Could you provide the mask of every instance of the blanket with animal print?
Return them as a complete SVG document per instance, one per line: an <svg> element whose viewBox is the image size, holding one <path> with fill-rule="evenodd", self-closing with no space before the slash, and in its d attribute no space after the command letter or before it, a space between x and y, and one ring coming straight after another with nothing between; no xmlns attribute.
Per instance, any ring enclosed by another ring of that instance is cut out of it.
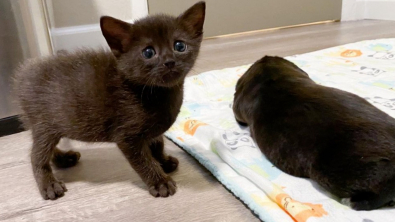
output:
<svg viewBox="0 0 395 222"><path fill-rule="evenodd" d="M236 81L248 69L249 65L212 71L187 78L185 85L185 95L184 102L177 120L165 135L179 145L198 160L202 164L222 183L251 209L261 220L269 222L274 221L285 222L290 221L307 222L336 221L374 222L393 221L395 216L395 208L389 207L371 211L355 211L340 203L339 199L326 192L311 180L294 177L282 172L271 164L260 151L250 136L249 129L241 127L236 123L231 109ZM326 49L309 53L287 57L291 61L307 72L312 79L320 84L341 89L359 95L393 117L395 117L395 39L380 39L359 42Z"/></svg>

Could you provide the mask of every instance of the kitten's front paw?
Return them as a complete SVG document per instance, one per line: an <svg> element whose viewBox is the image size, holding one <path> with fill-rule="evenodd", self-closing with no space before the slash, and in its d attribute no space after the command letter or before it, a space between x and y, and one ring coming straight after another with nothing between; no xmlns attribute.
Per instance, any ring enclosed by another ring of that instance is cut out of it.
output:
<svg viewBox="0 0 395 222"><path fill-rule="evenodd" d="M169 177L167 177L167 178L156 183L156 184L149 187L149 192L152 196L157 197L167 197L172 195L175 194L176 190L176 183Z"/></svg>
<svg viewBox="0 0 395 222"><path fill-rule="evenodd" d="M178 159L174 158L176 157L168 156L168 159L162 162L161 165L161 166L165 173L170 173L177 169L179 163Z"/></svg>
<svg viewBox="0 0 395 222"><path fill-rule="evenodd" d="M50 199L53 200L57 199L58 197L62 197L67 190L63 182L57 181L58 180L54 180L50 181L47 181L42 184L40 188L40 190L42 197L46 200Z"/></svg>

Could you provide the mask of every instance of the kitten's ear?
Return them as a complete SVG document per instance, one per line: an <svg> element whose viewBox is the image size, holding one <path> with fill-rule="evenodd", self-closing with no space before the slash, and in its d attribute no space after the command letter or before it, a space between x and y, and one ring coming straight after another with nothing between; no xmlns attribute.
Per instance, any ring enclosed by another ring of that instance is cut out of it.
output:
<svg viewBox="0 0 395 222"><path fill-rule="evenodd" d="M197 3L191 7L183 13L177 18L179 22L183 24L191 34L195 37L201 36L203 33L203 28L205 17L205 10L206 6L204 1L202 1Z"/></svg>
<svg viewBox="0 0 395 222"><path fill-rule="evenodd" d="M121 54L125 52L126 52L127 48L130 43L131 39L131 26L130 24L114 18L109 16L102 16L100 19L100 28L101 26L102 33L111 49L115 56L117 57Z"/></svg>

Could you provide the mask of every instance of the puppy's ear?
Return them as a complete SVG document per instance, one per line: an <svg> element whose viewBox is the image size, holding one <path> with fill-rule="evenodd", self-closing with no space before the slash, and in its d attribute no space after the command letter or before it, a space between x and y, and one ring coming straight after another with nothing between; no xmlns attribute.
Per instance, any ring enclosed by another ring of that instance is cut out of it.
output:
<svg viewBox="0 0 395 222"><path fill-rule="evenodd" d="M114 55L117 57L126 52L130 44L132 35L131 32L131 24L122 21L109 16L102 16L100 19L100 25L102 33L111 49Z"/></svg>

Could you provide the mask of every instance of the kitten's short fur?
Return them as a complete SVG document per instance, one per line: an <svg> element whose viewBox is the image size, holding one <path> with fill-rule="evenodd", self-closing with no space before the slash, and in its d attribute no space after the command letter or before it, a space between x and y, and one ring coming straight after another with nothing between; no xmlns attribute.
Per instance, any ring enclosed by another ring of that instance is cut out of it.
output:
<svg viewBox="0 0 395 222"><path fill-rule="evenodd" d="M101 18L100 23L102 32L112 51L81 50L75 53L67 52L48 58L27 62L16 71L16 90L23 113L22 119L25 125L32 130L33 144L31 156L33 172L43 199L55 199L63 195L66 190L65 185L54 177L50 164L51 159L57 167L69 167L75 165L80 157L80 153L71 151L65 152L55 148L62 137L91 142L115 142L138 174L147 185L151 194L156 197L166 197L176 192L176 184L166 173L174 171L178 165L178 160L165 154L162 135L174 122L179 112L183 97L183 85L185 77L195 63L202 39L205 14L205 2L199 2L177 17L159 15L146 17L131 24L106 16ZM148 50L148 54L143 53Z"/></svg>
<svg viewBox="0 0 395 222"><path fill-rule="evenodd" d="M279 57L272 57L266 56L254 63L240 79L237 84L233 108L236 119L241 123L249 125L252 135L263 153L274 165L285 172L295 176L310 178L334 194L342 198L351 197L351 205L354 210L371 210L387 204L395 195L395 120L360 97L344 91L319 85L313 82L306 73L290 62Z"/></svg>

